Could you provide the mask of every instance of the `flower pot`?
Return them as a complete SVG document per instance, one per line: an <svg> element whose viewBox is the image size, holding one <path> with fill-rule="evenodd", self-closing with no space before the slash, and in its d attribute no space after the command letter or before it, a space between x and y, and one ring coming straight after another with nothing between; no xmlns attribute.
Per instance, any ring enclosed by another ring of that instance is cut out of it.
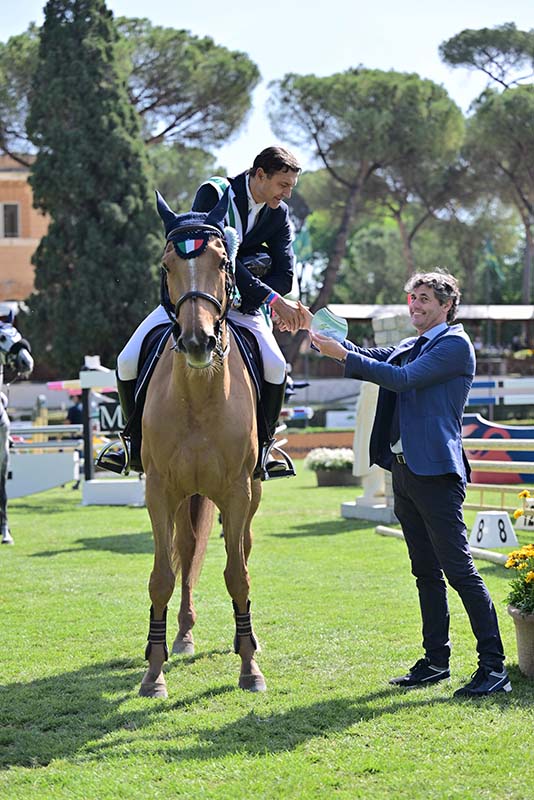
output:
<svg viewBox="0 0 534 800"><path fill-rule="evenodd" d="M348 469L334 470L316 470L317 482L317 486L356 486L360 484L360 479L352 474L351 469L347 468Z"/></svg>
<svg viewBox="0 0 534 800"><path fill-rule="evenodd" d="M534 614L523 614L515 606L508 605L508 612L514 621L516 634L518 658L518 665L522 674L530 678L534 678Z"/></svg>

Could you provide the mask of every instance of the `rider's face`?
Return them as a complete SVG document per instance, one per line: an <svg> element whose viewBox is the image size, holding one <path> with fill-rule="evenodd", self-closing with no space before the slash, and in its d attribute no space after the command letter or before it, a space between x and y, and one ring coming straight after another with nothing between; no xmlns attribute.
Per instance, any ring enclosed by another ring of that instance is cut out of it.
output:
<svg viewBox="0 0 534 800"><path fill-rule="evenodd" d="M291 194L297 183L298 177L298 173L291 171L277 171L268 176L262 168L258 168L255 175L250 177L250 187L254 200L258 203L265 202L270 208L274 209L278 208L281 202L291 197Z"/></svg>

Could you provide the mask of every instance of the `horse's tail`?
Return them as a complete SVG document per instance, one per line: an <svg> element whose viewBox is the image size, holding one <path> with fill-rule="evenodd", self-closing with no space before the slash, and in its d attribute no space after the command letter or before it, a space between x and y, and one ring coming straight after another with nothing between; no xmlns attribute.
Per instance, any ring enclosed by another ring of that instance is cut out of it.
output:
<svg viewBox="0 0 534 800"><path fill-rule="evenodd" d="M208 541L213 525L215 506L209 498L199 495L194 495L189 498L189 518L188 523L190 527L189 540L194 542L194 553L190 573L193 586L195 585L199 576L205 556ZM180 570L180 558L175 539L172 557L172 565L175 576Z"/></svg>

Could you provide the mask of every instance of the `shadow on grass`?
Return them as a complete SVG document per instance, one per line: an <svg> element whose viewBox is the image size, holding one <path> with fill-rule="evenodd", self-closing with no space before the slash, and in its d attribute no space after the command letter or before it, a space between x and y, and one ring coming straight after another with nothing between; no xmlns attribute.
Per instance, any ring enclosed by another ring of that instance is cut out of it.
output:
<svg viewBox="0 0 534 800"><path fill-rule="evenodd" d="M196 741L194 746L180 746L175 714L182 709L190 711L214 698L229 695L228 704L234 703L230 694L241 691L236 686L225 683L173 701L138 700L135 707L122 705L136 697L143 668L141 660L115 660L83 667L78 670L26 683L13 683L0 688L0 768L45 766L58 759L107 758L116 750L122 752L125 745L130 752L137 742L142 749L149 734L142 729L162 720L173 739L162 733L161 739L150 730L151 753L162 752L166 758L202 760L225 757L239 752L256 756L289 751L312 739L374 722L379 716L400 713L418 708L430 709L442 704L460 704L450 697L424 691L407 693L390 687L352 698L332 698L278 712L262 714L253 709L229 723L217 724L217 715L226 711L217 702L213 710L207 709L202 722L185 726L183 736ZM518 671L513 668L509 671L519 695L515 700L531 705L531 688L524 679L522 687ZM176 668L184 668L184 661L174 658L166 668L167 673ZM509 696L499 696L486 702L509 706ZM213 651L194 658L212 658L228 651ZM255 696L251 695L247 706L255 704ZM241 695L235 704L242 704Z"/></svg>
<svg viewBox="0 0 534 800"><path fill-rule="evenodd" d="M86 550L104 551L127 555L138 554L153 554L154 550L152 531L147 531L135 533L128 532L99 537L83 537L75 540L72 547L60 549L48 550L34 553L29 557L38 558L43 558L56 556L62 554L78 552Z"/></svg>
<svg viewBox="0 0 534 800"><path fill-rule="evenodd" d="M338 520L327 520L320 522L312 521L305 523L293 525L290 531L279 533L272 532L267 535L277 538L288 538L320 536L331 535L337 535L359 530L367 529L375 524L368 521L361 521L340 519Z"/></svg>

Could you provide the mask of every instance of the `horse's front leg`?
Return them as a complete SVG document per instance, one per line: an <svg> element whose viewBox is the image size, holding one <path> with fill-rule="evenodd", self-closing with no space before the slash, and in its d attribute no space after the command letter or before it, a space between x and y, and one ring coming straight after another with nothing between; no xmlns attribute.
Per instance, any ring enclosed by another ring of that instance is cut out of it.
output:
<svg viewBox="0 0 534 800"><path fill-rule="evenodd" d="M188 501L180 506L175 518L175 553L180 562L181 574L181 599L178 620L179 630L172 647L172 653L182 655L194 655L194 643L192 631L196 618L193 599L193 590L199 576L206 553L206 549L214 518L214 505L208 498L197 495L193 495Z"/></svg>
<svg viewBox="0 0 534 800"><path fill-rule="evenodd" d="M139 695L149 697L168 697L163 670L163 664L168 658L168 651L166 641L166 623L167 607L175 586L175 574L172 562L173 517L168 509L164 492L160 487L159 480L147 476L146 493L146 501L151 520L154 540L154 562L149 582L149 593L151 601L149 633L145 656L148 661L148 667L142 680Z"/></svg>
<svg viewBox="0 0 534 800"><path fill-rule="evenodd" d="M236 632L234 642L234 651L241 656L241 669L238 687L253 692L266 690L265 679L254 657L259 648L252 626L249 595L250 582L247 564L252 542L251 529L251 522L259 504L261 489L260 481L249 481L240 489L234 490L221 510L227 560L224 575L227 588L232 599L236 624Z"/></svg>

